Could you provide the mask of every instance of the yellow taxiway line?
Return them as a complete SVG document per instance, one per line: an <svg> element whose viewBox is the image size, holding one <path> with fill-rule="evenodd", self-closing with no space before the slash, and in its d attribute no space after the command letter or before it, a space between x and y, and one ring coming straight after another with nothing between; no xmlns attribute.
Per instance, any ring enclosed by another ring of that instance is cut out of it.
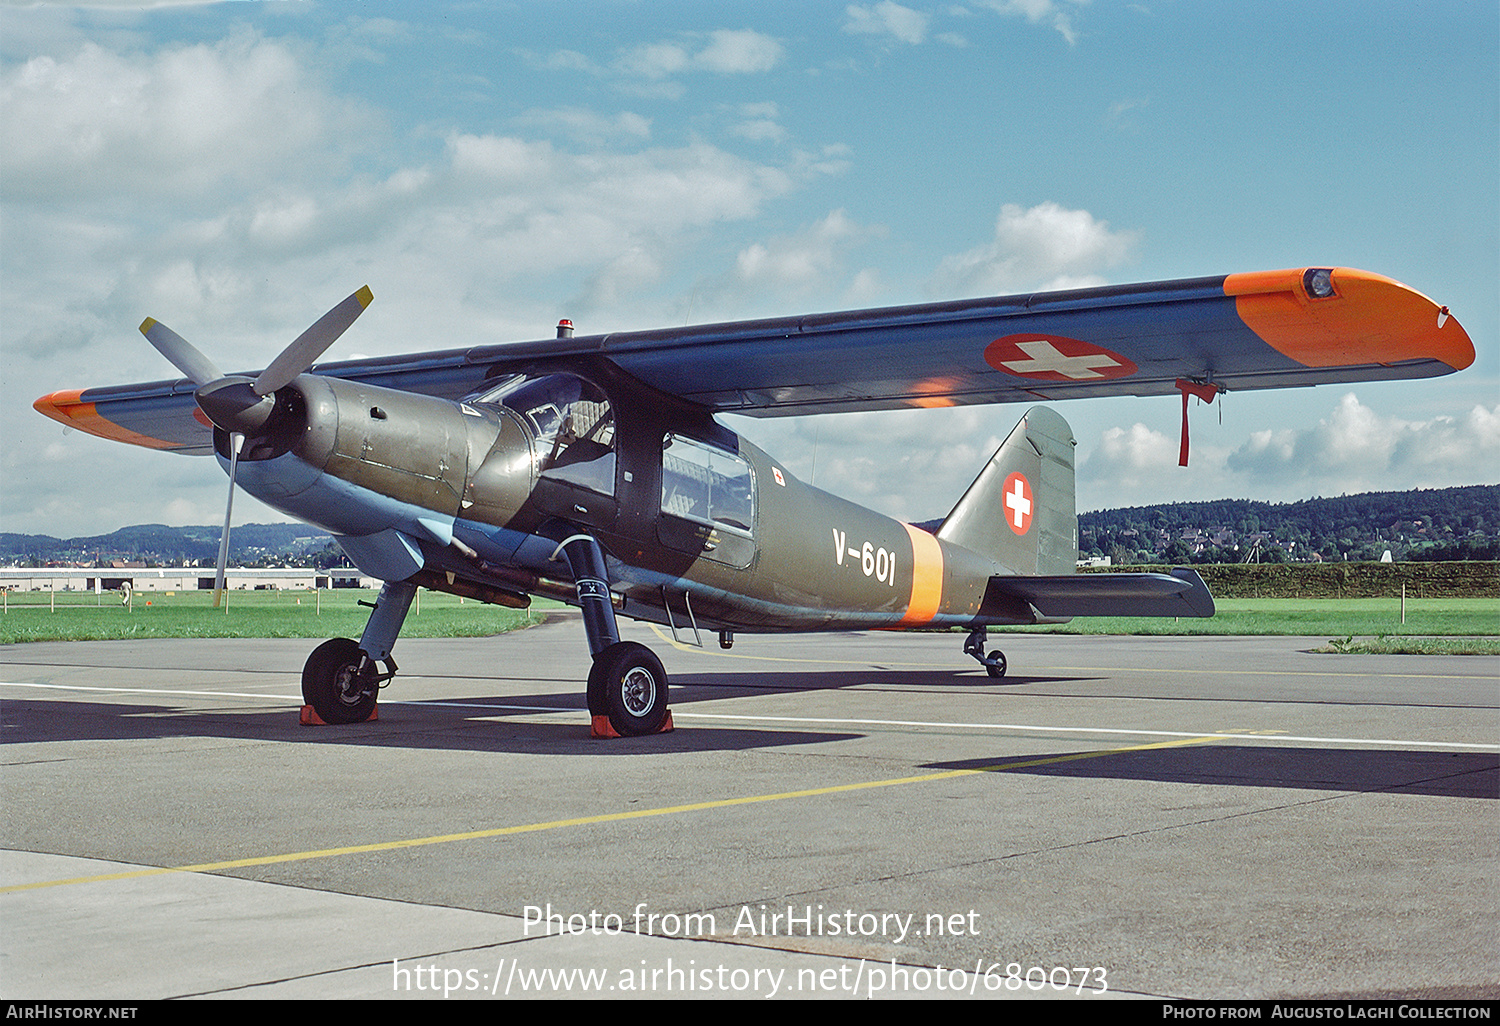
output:
<svg viewBox="0 0 1500 1026"><path fill-rule="evenodd" d="M178 873L207 873L356 854L394 850L694 812L871 789L903 786L1150 750L1217 741L1220 737L1204 736L1088 752L1036 758L903 777L709 801L432 836L171 867L157 867L0 887L0 894L87 883L97 883Z"/></svg>

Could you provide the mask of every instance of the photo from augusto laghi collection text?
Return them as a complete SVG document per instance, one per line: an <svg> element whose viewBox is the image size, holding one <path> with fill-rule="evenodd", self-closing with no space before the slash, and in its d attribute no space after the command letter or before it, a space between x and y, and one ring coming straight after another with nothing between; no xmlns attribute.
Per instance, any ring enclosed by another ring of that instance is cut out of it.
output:
<svg viewBox="0 0 1500 1026"><path fill-rule="evenodd" d="M836 959L817 967L734 966L732 959L668 957L609 968L546 965L544 959L506 953L491 966L466 968L392 959L392 989L396 992L441 995L505 996L547 993L633 993L646 995L719 994L766 998L796 994L835 994L864 997L904 994L944 993L957 996L1029 991L1098 995L1108 991L1108 968L1094 965L1027 965L998 958L980 959L965 966L904 964L900 959ZM559 910L549 903L522 907L522 937L638 937L756 941L771 938L846 938L899 946L919 938L981 936L980 913L973 909L956 912L866 912L817 904L743 905L733 914L711 912L658 912L642 901L629 913Z"/></svg>

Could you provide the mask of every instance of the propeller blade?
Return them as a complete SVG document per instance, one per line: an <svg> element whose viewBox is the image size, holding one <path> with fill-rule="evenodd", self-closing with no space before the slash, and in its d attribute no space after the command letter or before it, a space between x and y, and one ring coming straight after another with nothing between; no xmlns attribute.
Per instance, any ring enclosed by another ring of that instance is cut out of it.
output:
<svg viewBox="0 0 1500 1026"><path fill-rule="evenodd" d="M276 357L254 382L254 391L261 396L267 395L286 385L309 368L358 317L373 300L373 295L368 286L364 286L332 309L304 332Z"/></svg>
<svg viewBox="0 0 1500 1026"><path fill-rule="evenodd" d="M230 526L238 460L241 448L246 436L236 433L230 435L230 446L231 452L229 474L229 488L224 525L221 534L221 540L216 565L215 588L213 608L220 608L226 588L226 574L230 535Z"/></svg>
<svg viewBox="0 0 1500 1026"><path fill-rule="evenodd" d="M200 386L221 378L222 374L209 358L171 329L152 318L148 317L140 326L140 331L155 348L196 385Z"/></svg>

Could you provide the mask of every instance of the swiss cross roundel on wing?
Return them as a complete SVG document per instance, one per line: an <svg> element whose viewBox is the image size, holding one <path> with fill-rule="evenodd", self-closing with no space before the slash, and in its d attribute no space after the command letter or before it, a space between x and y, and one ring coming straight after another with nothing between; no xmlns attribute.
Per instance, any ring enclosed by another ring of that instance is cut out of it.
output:
<svg viewBox="0 0 1500 1026"><path fill-rule="evenodd" d="M1051 382L1085 382L1106 380L1136 373L1138 367L1127 358L1095 344L1061 336L1028 333L1006 336L992 342L985 350L985 360L994 368L1016 376Z"/></svg>
<svg viewBox="0 0 1500 1026"><path fill-rule="evenodd" d="M1004 482L1002 502L1006 523L1016 535L1025 535L1029 529L1034 511L1034 493L1027 478L1019 472L1010 473Z"/></svg>

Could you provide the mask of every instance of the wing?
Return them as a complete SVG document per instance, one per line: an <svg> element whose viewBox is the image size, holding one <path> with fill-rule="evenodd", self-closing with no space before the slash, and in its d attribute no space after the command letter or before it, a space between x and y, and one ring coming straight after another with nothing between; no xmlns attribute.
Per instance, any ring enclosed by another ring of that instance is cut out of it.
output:
<svg viewBox="0 0 1500 1026"><path fill-rule="evenodd" d="M1155 283L506 344L409 356L323 364L313 372L453 398L478 389L489 376L565 357L602 357L654 388L720 411L764 416L1132 395L1176 394L1186 382L1234 390L1439 376L1471 365L1474 345L1446 308L1390 278L1356 270L1307 268ZM56 393L37 400L36 409L73 427L122 441L185 452L208 452L209 431L194 407L191 383L181 381Z"/></svg>

